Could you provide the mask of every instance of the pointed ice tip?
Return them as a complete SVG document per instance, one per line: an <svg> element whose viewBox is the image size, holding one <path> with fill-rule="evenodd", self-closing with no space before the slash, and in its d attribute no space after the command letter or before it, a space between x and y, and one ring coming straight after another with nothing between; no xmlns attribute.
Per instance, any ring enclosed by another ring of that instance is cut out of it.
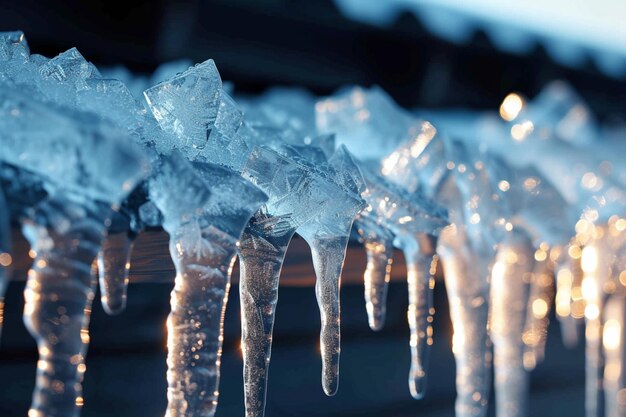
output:
<svg viewBox="0 0 626 417"><path fill-rule="evenodd" d="M339 378L335 375L326 375L322 374L322 388L327 397L333 397L339 390Z"/></svg>
<svg viewBox="0 0 626 417"><path fill-rule="evenodd" d="M102 307L106 314L110 316L116 316L120 314L125 310L126 306L126 299L116 299L118 300L105 299L104 296L101 300Z"/></svg>
<svg viewBox="0 0 626 417"><path fill-rule="evenodd" d="M369 321L369 325L370 329L377 332L382 330L384 327L385 322L385 318L384 314L380 314L380 315L374 317L370 317L368 323Z"/></svg>
<svg viewBox="0 0 626 417"><path fill-rule="evenodd" d="M334 380L337 381L331 384L325 384L323 381L323 390L326 396L327 396L331 397L336 395L338 391L338 380Z"/></svg>
<svg viewBox="0 0 626 417"><path fill-rule="evenodd" d="M0 32L0 61L4 61L15 58L20 55L25 59L28 59L30 52L29 47L23 32L19 30L15 31L5 32Z"/></svg>
<svg viewBox="0 0 626 417"><path fill-rule="evenodd" d="M411 395L415 400L420 400L424 398L426 389L426 375L422 373L422 376L409 376L409 387Z"/></svg>

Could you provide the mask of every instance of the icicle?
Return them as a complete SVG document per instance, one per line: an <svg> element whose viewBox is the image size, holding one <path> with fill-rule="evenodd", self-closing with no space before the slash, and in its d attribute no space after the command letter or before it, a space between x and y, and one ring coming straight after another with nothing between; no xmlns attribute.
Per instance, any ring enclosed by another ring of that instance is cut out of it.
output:
<svg viewBox="0 0 626 417"><path fill-rule="evenodd" d="M85 368L84 360L89 340L88 326L95 285L91 272L92 263L98 252L105 229L105 219L110 211L107 207L88 206L58 197L43 202L36 208L31 220L24 222L24 233L37 255L29 272L25 295L24 320L29 331L37 341L39 356L36 385L29 417L77 417L83 404L81 385Z"/></svg>
<svg viewBox="0 0 626 417"><path fill-rule="evenodd" d="M530 290L530 295L528 299L528 303L526 323L523 340L526 346L524 354L524 365L527 370L533 370L537 364L544 360L545 349L549 320L550 309L554 300L554 281L548 255L549 250L544 244L534 253L535 265L531 275Z"/></svg>
<svg viewBox="0 0 626 417"><path fill-rule="evenodd" d="M407 315L410 331L411 365L408 381L411 394L415 399L422 399L426 388L430 346L433 342L432 335L432 323L434 311L433 302L433 294L438 258L435 252L436 244L436 238L430 235L420 234L416 236L399 236L398 239L406 260L409 303Z"/></svg>
<svg viewBox="0 0 626 417"><path fill-rule="evenodd" d="M219 372L223 335L223 321L230 285L230 276L236 253L236 239L211 226L202 229L195 221L168 231L170 235L170 253L177 271L174 288L171 297L171 311L167 321L168 335L168 373L168 396L167 417L190 417L211 416L215 414L218 398Z"/></svg>
<svg viewBox="0 0 626 417"><path fill-rule="evenodd" d="M602 343L606 362L604 367L603 384L605 396L605 417L622 417L626 416L626 406L623 397L626 386L626 373L624 370L624 359L626 356L626 349L625 345L626 339L625 331L626 315L625 299L623 294L618 294L609 297L606 303L603 314L603 328Z"/></svg>
<svg viewBox="0 0 626 417"><path fill-rule="evenodd" d="M10 245L10 226L8 208L1 188L0 190L0 337L2 333L3 321L4 317L3 313L4 307L4 297L9 279L9 269L13 261L12 259Z"/></svg>
<svg viewBox="0 0 626 417"><path fill-rule="evenodd" d="M305 239L311 248L313 263L316 275L316 295L321 319L320 348L322 359L322 386L325 394L331 396L337 393L339 381L340 341L340 296L341 274L354 218L366 205L359 196L363 182L359 169L347 150L342 145L335 153L330 162L337 170L336 175L343 183L345 191L334 196L332 205L318 217L298 229L298 233Z"/></svg>
<svg viewBox="0 0 626 417"><path fill-rule="evenodd" d="M604 364L604 357L602 349L602 325L600 315L602 308L602 281L609 276L604 263L600 258L601 253L599 241L593 241L582 249L581 264L583 274L582 287L582 294L586 305L584 313L585 317L585 330L586 352L585 373L586 377L585 388L585 408L587 417L598 417L602 415L602 376Z"/></svg>
<svg viewBox="0 0 626 417"><path fill-rule="evenodd" d="M533 258L533 250L531 241L521 235L504 243L499 247L495 264L492 269L492 276L490 292L491 307L490 316L490 332L494 350L496 416L500 417L522 417L527 415L528 391L528 376L524 366L524 344L522 338L524 331L529 290L528 285L529 277L535 262Z"/></svg>
<svg viewBox="0 0 626 417"><path fill-rule="evenodd" d="M108 314L113 315L121 313L126 308L127 290L129 280L130 260L133 244L133 240L129 237L128 232L110 233L103 242L102 247L98 257L99 282L101 293L101 300L103 308Z"/></svg>
<svg viewBox="0 0 626 417"><path fill-rule="evenodd" d="M264 413L267 384L275 310L278 298L279 277L288 245L295 232L295 228L285 229L279 228L273 233L266 230L267 224L276 221L280 224L283 220L271 216L263 217L258 212L242 235L240 245L240 290L242 321L242 348L244 360L244 384L246 417L262 417Z"/></svg>
<svg viewBox="0 0 626 417"><path fill-rule="evenodd" d="M456 379L457 397L455 407L457 417L480 417L486 415L490 386L491 350L490 341L487 333L488 311L488 268L485 259L477 258L470 250L465 239L463 231L453 224L445 229L440 236L437 251L441 258L450 307L450 314L454 329L453 350L456 362L457 375Z"/></svg>
<svg viewBox="0 0 626 417"><path fill-rule="evenodd" d="M239 253L241 270L240 291L242 322L242 347L244 363L244 388L246 417L262 417L264 413L275 309L278 297L279 276L289 242L298 228L329 208L333 204L327 189L328 183L312 170L267 148L254 148L242 172L242 176L267 193L269 198L266 204L255 214L242 234Z"/></svg>
<svg viewBox="0 0 626 417"><path fill-rule="evenodd" d="M391 267L393 260L393 237L389 232L381 231L377 231L365 234L361 234L366 252L367 256L367 265L364 275L366 310L367 310L369 327L374 331L378 331L382 329L384 325L386 313L386 301L388 284L390 280L391 272Z"/></svg>
<svg viewBox="0 0 626 417"><path fill-rule="evenodd" d="M317 278L315 290L321 318L320 347L322 359L322 386L325 394L330 396L335 395L338 389L339 379L340 339L340 297L341 275L349 236L330 238L318 238L310 242L313 262Z"/></svg>
<svg viewBox="0 0 626 417"><path fill-rule="evenodd" d="M223 336L223 319L227 303L232 269L237 251L237 239L252 214L267 197L232 171L206 164L200 164L194 167L176 154L163 162L161 171L150 182L150 197L163 214L163 226L170 236L169 250L177 273L171 297L171 311L167 321L168 333L168 396L167 417L209 417L215 414L219 393L220 364ZM200 171L211 180L210 186L198 175ZM232 193L238 198L227 198L223 193L224 189ZM184 188L175 186L184 183Z"/></svg>

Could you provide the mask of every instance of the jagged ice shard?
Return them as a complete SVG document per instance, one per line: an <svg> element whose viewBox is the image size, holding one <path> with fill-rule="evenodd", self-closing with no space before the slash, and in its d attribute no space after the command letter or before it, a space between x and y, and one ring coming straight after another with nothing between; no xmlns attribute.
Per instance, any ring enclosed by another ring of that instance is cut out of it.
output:
<svg viewBox="0 0 626 417"><path fill-rule="evenodd" d="M319 133L332 133L336 134L338 144L344 144L358 158L366 162L371 161L376 161L393 151L396 146L410 138L414 130L419 132L419 124L409 113L398 107L386 93L378 87L374 87L367 89L360 87L353 87L340 90L332 96L318 101L315 106L316 110L316 125Z"/></svg>
<svg viewBox="0 0 626 417"><path fill-rule="evenodd" d="M150 109L158 123L171 139L157 144L157 151L167 153L173 148L178 150L190 160L218 163L239 172L249 152L247 145L239 131L243 124L243 115L231 97L223 90L221 78L212 59L189 68L183 72L146 90L144 95Z"/></svg>
<svg viewBox="0 0 626 417"><path fill-rule="evenodd" d="M90 307L94 294L94 284L91 278L91 265L97 254L112 207L116 207L142 176L144 169L141 153L128 142L128 136L108 124L99 122L92 117L48 104L37 103L34 98L4 88L0 94L0 138L3 144L2 161L33 172L42 178L48 195L32 209L23 224L23 231L36 254L25 291L24 321L37 342L40 356L37 380L30 414L37 416L69 417L78 415L83 402L81 387L82 376L85 370L84 357L89 340L88 327Z"/></svg>

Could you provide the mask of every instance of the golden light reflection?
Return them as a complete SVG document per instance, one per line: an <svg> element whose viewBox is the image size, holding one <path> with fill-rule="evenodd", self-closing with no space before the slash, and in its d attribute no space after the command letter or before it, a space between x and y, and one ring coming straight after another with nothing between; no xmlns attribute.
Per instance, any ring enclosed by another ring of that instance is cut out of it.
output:
<svg viewBox="0 0 626 417"><path fill-rule="evenodd" d="M591 320L595 320L599 318L599 307L595 304L590 304L585 307L585 312L584 314L586 319Z"/></svg>
<svg viewBox="0 0 626 417"><path fill-rule="evenodd" d="M568 249L568 255L573 259L579 259L581 256L582 251L580 247L576 245L571 245Z"/></svg>
<svg viewBox="0 0 626 417"><path fill-rule="evenodd" d="M557 287L555 299L556 309L557 316L565 317L569 316L571 312L571 293L573 281L573 275L569 269L560 269L557 274Z"/></svg>
<svg viewBox="0 0 626 417"><path fill-rule="evenodd" d="M507 121L511 121L515 119L519 114L523 108L525 103L523 98L519 95L515 93L511 93L506 96L501 105L499 110L501 118Z"/></svg>
<svg viewBox="0 0 626 417"><path fill-rule="evenodd" d="M548 311L548 306L547 302L543 299L539 298L539 299L534 300L532 304L532 311L535 318L541 319L545 317Z"/></svg>
<svg viewBox="0 0 626 417"><path fill-rule="evenodd" d="M11 256L9 253L3 252L4 253L0 253L0 266L7 267L8 267L12 264L12 260L13 261Z"/></svg>
<svg viewBox="0 0 626 417"><path fill-rule="evenodd" d="M534 128L534 124L528 120L521 123L514 124L511 128L511 137L515 140L520 142L524 140L533 132Z"/></svg>
<svg viewBox="0 0 626 417"><path fill-rule="evenodd" d="M534 255L535 260L539 262L545 261L547 259L548 255L548 254L546 251L541 249L537 249Z"/></svg>
<svg viewBox="0 0 626 417"><path fill-rule="evenodd" d="M587 273L591 273L595 272L598 267L598 254L597 249L593 246L587 246L582 250L581 261L581 265L583 272Z"/></svg>
<svg viewBox="0 0 626 417"><path fill-rule="evenodd" d="M621 325L619 321L615 319L608 319L604 326L603 333L603 345L605 349L610 350L616 350L620 347L621 343L621 336L620 338L621 330Z"/></svg>

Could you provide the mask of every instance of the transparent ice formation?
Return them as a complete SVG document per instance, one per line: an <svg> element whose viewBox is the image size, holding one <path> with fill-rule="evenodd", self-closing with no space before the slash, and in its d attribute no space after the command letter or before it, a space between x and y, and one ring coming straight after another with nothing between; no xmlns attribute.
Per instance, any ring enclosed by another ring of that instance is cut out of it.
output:
<svg viewBox="0 0 626 417"><path fill-rule="evenodd" d="M386 314L386 308L387 290L391 275L391 269L393 261L393 246L394 236L392 232L387 229L380 226L373 220L365 218L357 221L357 231L366 252L367 259L367 263L364 275L364 286L366 307L368 318L369 327L373 330L377 331L382 329L384 325Z"/></svg>
<svg viewBox="0 0 626 417"><path fill-rule="evenodd" d="M38 174L46 180L46 186L51 191L58 187L97 200L119 202L143 173L137 169L137 160L138 150L126 133L89 115L37 102L34 98L4 87L0 92L0 101L4 104L0 111L0 134L3 144L2 160ZM118 172L118 176L129 179L121 184L101 173L105 169ZM95 154L100 159L98 164L89 163ZM62 177L63 183L56 183Z"/></svg>
<svg viewBox="0 0 626 417"><path fill-rule="evenodd" d="M411 364L409 375L409 386L411 394L415 399L421 399L425 395L428 368L430 347L433 343L432 336L433 332L432 323L434 311L433 300L433 292L435 284L435 276L439 258L436 253L437 241L436 237L431 234L420 233L416 235L407 234L398 236L399 245L403 251L406 263L409 304L407 315L410 329Z"/></svg>
<svg viewBox="0 0 626 417"><path fill-rule="evenodd" d="M563 81L555 81L545 86L542 90L531 102L524 106L514 120L523 125L525 121L532 121L533 131L537 131L543 138L554 137L577 146L590 145L597 138L596 123L588 106L570 85Z"/></svg>
<svg viewBox="0 0 626 417"><path fill-rule="evenodd" d="M418 375L423 375L425 371L417 358L418 347L429 340L428 329L416 324L425 322L430 314L430 291L420 295L417 289L430 287L430 272L433 253L420 260L415 257L425 257L415 240L427 239L420 234L434 234L444 225L445 221L435 225L436 221L447 217L439 208L428 202L425 196L431 197L418 187L417 177L409 175L404 177L404 181L412 181L411 187L398 188L388 183L376 173L370 171L368 160L376 160L388 153L400 142L404 142L418 133L422 125L396 105L382 90L375 88L368 90L356 87L339 93L332 97L316 102L316 120L318 129L322 132L334 132L339 143L344 143L355 154L365 160L363 167L370 173L366 175L366 189L363 196L369 205L361 214L357 223L357 230L365 247L368 261L365 273L365 295L370 327L375 330L381 329L384 323L386 294L393 258L393 243L396 234L401 236L396 242L405 249L405 254L412 264L409 270L410 300L409 325L413 331L411 344L413 355L410 385L412 394L418 398L422 395L417 387ZM429 216L432 216L433 224L428 225ZM386 176L386 168L384 164L381 171ZM416 195L411 197L405 190Z"/></svg>
<svg viewBox="0 0 626 417"><path fill-rule="evenodd" d="M442 262L450 306L450 311L454 328L454 352L457 365L457 416L484 415L489 395L491 356L487 324L489 297L489 278L496 247L506 234L507 207L503 205L501 191L495 188L493 182L493 173L489 171L486 157L459 142L446 139L428 122L421 122L417 133L382 160L380 173L409 192L417 193L422 192L447 208L450 213L450 220L453 224L445 229L438 242L438 251Z"/></svg>
<svg viewBox="0 0 626 417"><path fill-rule="evenodd" d="M84 357L89 340L88 323L94 289L91 272L91 265L98 252L112 208L116 208L144 174L144 157L124 131L87 114L71 110L71 91L82 88L82 82L97 71L91 64L75 65L82 58L75 49L50 61L30 59L22 34L18 42L11 43L11 59L3 65L2 77L3 87L0 91L0 135L3 151L0 157L2 161L31 172L43 180L47 196L28 211L23 221L23 231L36 255L29 276L25 293L24 321L37 342L40 354L37 379L30 413L34 416L77 416L84 400L81 391L82 376L85 370ZM39 76L18 89L13 87L27 78L16 70L16 52L22 50L19 59L23 65L39 65ZM59 104L51 103L58 98Z"/></svg>
<svg viewBox="0 0 626 417"><path fill-rule="evenodd" d="M0 32L0 61L7 61L15 59L27 60L30 54L30 50L23 32L21 31L15 31L11 32Z"/></svg>
<svg viewBox="0 0 626 417"><path fill-rule="evenodd" d="M77 417L84 402L81 385L85 368L85 356L89 341L89 318L96 283L92 280L91 265L98 252L105 228L105 222L111 208L103 204L74 200L60 195L49 197L34 208L31 219L24 223L23 232L36 254L28 279L25 294L24 321L28 330L37 341L39 356L36 383L29 415L69 417Z"/></svg>
<svg viewBox="0 0 626 417"><path fill-rule="evenodd" d="M288 245L296 230L308 223L323 219L325 214L334 211L333 205L346 193L337 184L305 164L266 148L255 148L243 168L242 175L267 194L270 198L253 217L243 233L240 244L241 279L240 292L242 315L242 345L244 360L244 388L247 417L262 416L264 412L268 369L271 350L271 341L275 308L278 296L278 282L281 268ZM326 348L324 386L328 393L333 393L336 388L336 378L338 355ZM330 284L329 300L319 300L324 304L331 305L322 309L323 316L336 308L334 283ZM329 348L337 349L338 338L335 334L335 327L326 325L322 332L331 331L331 339L324 344ZM322 253L325 264L318 263L318 279L325 280L330 279L319 272L319 267L332 264L327 262L328 254ZM321 232L325 229L314 227ZM339 272L336 265L334 274ZM337 259L336 264L343 264Z"/></svg>
<svg viewBox="0 0 626 417"><path fill-rule="evenodd" d="M522 234L516 234L499 246L496 261L493 266L490 289L490 333L494 352L496 416L522 417L527 415L528 395L528 377L525 367L525 344L522 335L525 329L528 294L528 271L533 269L534 262L534 251L531 241Z"/></svg>
<svg viewBox="0 0 626 417"><path fill-rule="evenodd" d="M553 272L547 246L543 245L536 250L534 257L535 259L534 268L530 271L530 291L527 310L526 325L522 337L526 346L524 356L524 365L527 370L533 370L537 364L543 361L545 354L545 346L547 338L550 311L555 298Z"/></svg>
<svg viewBox="0 0 626 417"><path fill-rule="evenodd" d="M337 392L339 379L340 331L340 295L341 273L353 222L358 213L366 206L359 194L359 188L363 183L360 171L352 157L344 147L340 147L330 161L331 166L344 173L342 178L335 178L344 187L342 191L337 190L332 193L333 203L311 220L298 228L297 233L305 239L311 248L314 269L317 277L316 286L316 294L321 316L321 324L320 343L322 359L322 384L324 392L328 395L333 395Z"/></svg>
<svg viewBox="0 0 626 417"><path fill-rule="evenodd" d="M0 187L8 198L0 201L0 308L8 269L14 260L9 245L10 222L19 220L36 256L28 279L24 320L39 346L38 376L30 416L76 417L84 401L80 386L89 336L88 323L95 285L92 263L97 253L104 310L118 314L125 306L133 238L143 230L162 227L170 234L170 252L177 271L168 321L168 416L214 416L217 407L224 314L235 255L241 258L242 339L246 416L263 416L280 271L289 242L296 232L311 246L321 320L322 387L329 396L338 389L340 341L339 283L353 223L367 253L365 293L369 324L374 329L382 328L394 246L403 251L407 266L411 360L409 386L413 398L424 396L432 334L432 293L440 257L454 326L453 351L457 364L456 416L485 416L489 392L493 340L497 416L524 416L527 412L528 372L543 359L552 302L566 343L572 346L583 333L586 345L586 413L594 417L604 408L606 416L623 415L624 297L626 183L625 144L600 130L589 109L573 89L561 82L550 84L530 103L513 93L502 103L499 119L468 114L438 114L433 123L412 116L378 88L351 87L319 100L307 91L295 88L273 88L257 98L243 97L236 103L211 59L189 68L186 62L167 63L148 79L119 70L101 72L73 48L51 59L30 53L23 32L0 32ZM146 159L150 164L150 178L138 185L146 172ZM135 98L143 89L147 107Z"/></svg>
<svg viewBox="0 0 626 417"><path fill-rule="evenodd" d="M384 324L386 309L385 304L393 253L393 244L403 250L407 266L407 280L409 296L409 306L407 314L410 329L411 365L409 377L409 387L413 398L422 398L425 390L429 351L429 347L432 343L432 329L430 324L434 310L432 302L432 294L438 257L435 255L436 237L442 228L448 224L447 212L417 192L412 195L388 182L378 174L363 166L365 186L362 196L369 205L361 212L357 225L357 230L364 244L368 261L364 276L366 305L370 327L374 330L380 330Z"/></svg>
<svg viewBox="0 0 626 417"><path fill-rule="evenodd" d="M184 59L164 63L157 67L151 75L138 75L134 74L124 66L117 66L99 69L104 79L120 80L138 101L143 98L143 92L148 88L162 81L175 76L175 75L184 71L192 65L191 61Z"/></svg>
<svg viewBox="0 0 626 417"><path fill-rule="evenodd" d="M146 90L144 95L150 109L158 123L171 139L157 144L157 151L165 153L170 152L172 148L177 149L186 157L191 160L206 161L223 165L236 171L240 170L249 152L246 142L239 132L243 124L243 114L229 95L223 90L221 78L212 59L189 68L185 71Z"/></svg>
<svg viewBox="0 0 626 417"><path fill-rule="evenodd" d="M385 301L392 259L393 239L397 236L424 234L437 235L440 230L448 224L446 211L429 200L418 194L411 196L402 189L388 182L378 174L363 166L362 170L365 181L365 191L361 194L368 205L361 213L357 222L357 229L364 243L368 258L368 265L364 276L365 280L365 296L370 326L374 331L382 328L385 318ZM425 278L428 283L430 278Z"/></svg>
<svg viewBox="0 0 626 417"><path fill-rule="evenodd" d="M310 245L317 279L316 291L322 324L320 339L322 358L322 385L326 395L334 395L338 388L340 342L340 319L339 298L340 278L348 240L354 217L363 209L364 205L359 195L364 184L360 172L350 153L342 146L333 154L335 144L334 135L313 136L314 123L313 98L302 90L286 89L273 89L254 102L245 104L243 110L246 114L245 137L250 145L268 146L284 157L291 159L335 186L327 193L334 197L334 203L297 229L297 233Z"/></svg>
<svg viewBox="0 0 626 417"><path fill-rule="evenodd" d="M163 226L170 236L170 252L177 271L174 289L171 296L171 312L168 318L168 401L167 416L214 416L219 393L220 360L223 336L223 319L228 297L231 273L237 251L237 240L251 216L266 199L265 195L237 174L214 165L204 164L193 166L177 153L168 158L164 158L157 174L149 181L150 197L163 215Z"/></svg>
<svg viewBox="0 0 626 417"><path fill-rule="evenodd" d="M457 171L465 165L466 169L458 182L456 174L448 180L441 192L448 204L453 225L443 231L440 238L438 251L441 257L448 296L451 317L454 324L453 351L457 365L457 389L456 416L485 415L488 401L491 369L491 345L488 332L489 279L495 254L495 243L499 240L491 230L498 228L501 214L497 212L488 212L489 216L484 216L482 201L488 200L487 207L493 207L494 199L481 173L466 173L476 164L457 161ZM484 221L484 230L479 226ZM464 186L459 186L459 182L465 182Z"/></svg>
<svg viewBox="0 0 626 417"><path fill-rule="evenodd" d="M456 362L456 382L457 396L455 406L455 415L459 417L482 416L486 415L491 381L491 363L492 359L491 344L487 329L489 288L488 281L489 268L484 258L475 256L467 239L463 226L454 223L441 233L437 250L442 263L450 307L450 315L454 325L453 350Z"/></svg>
<svg viewBox="0 0 626 417"><path fill-rule="evenodd" d="M364 161L376 161L388 154L397 146L411 137L414 132L419 131L419 123L408 113L396 105L390 97L379 87L374 87L367 89L360 87L353 87L344 89L329 97L318 101L315 106L317 130L321 133L335 133L338 144L344 144L358 158Z"/></svg>

